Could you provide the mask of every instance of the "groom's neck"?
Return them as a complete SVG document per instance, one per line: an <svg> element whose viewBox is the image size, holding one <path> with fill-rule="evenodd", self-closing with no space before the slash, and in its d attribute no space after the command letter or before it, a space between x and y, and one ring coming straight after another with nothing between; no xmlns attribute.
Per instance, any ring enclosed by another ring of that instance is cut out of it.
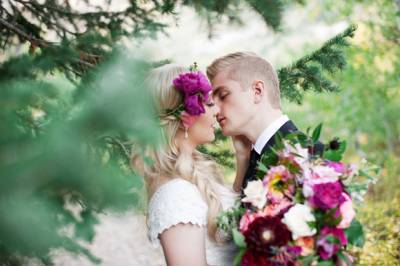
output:
<svg viewBox="0 0 400 266"><path fill-rule="evenodd" d="M280 109L268 109L270 110L265 110L257 113L254 117L251 122L253 122L248 127L249 131L245 134L250 141L254 144L263 131L269 126L277 119L283 115L282 110Z"/></svg>

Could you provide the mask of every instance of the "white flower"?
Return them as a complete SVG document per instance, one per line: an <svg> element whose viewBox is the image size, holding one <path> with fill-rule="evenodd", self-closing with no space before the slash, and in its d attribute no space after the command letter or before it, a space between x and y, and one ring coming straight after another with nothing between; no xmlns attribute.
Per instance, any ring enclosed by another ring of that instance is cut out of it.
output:
<svg viewBox="0 0 400 266"><path fill-rule="evenodd" d="M249 182L244 190L245 197L242 200L242 202L252 203L251 204L259 209L263 208L267 201L267 195L268 189L264 186L262 181L261 180L257 180L255 181L251 181Z"/></svg>
<svg viewBox="0 0 400 266"><path fill-rule="evenodd" d="M312 182L309 180L305 180L303 184L302 192L303 192L304 197L308 198L314 195L314 192L312 186Z"/></svg>
<svg viewBox="0 0 400 266"><path fill-rule="evenodd" d="M294 144L294 146L288 142L286 140L284 143L285 148L284 152L286 156L290 154L294 154L295 156L294 160L300 165L308 161L309 153L308 154L308 149L304 148L298 143Z"/></svg>
<svg viewBox="0 0 400 266"><path fill-rule="evenodd" d="M311 209L309 206L301 204L297 204L289 209L284 215L282 222L286 224L288 228L292 233L293 239L295 240L301 237L308 236L312 236L316 233L316 229L309 226L307 222L314 222L315 218L311 211Z"/></svg>

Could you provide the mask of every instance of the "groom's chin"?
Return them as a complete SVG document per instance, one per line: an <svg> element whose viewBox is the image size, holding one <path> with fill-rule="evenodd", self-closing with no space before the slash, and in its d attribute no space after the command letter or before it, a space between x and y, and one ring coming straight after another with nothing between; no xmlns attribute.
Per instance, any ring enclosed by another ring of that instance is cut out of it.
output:
<svg viewBox="0 0 400 266"><path fill-rule="evenodd" d="M221 126L221 132L224 136L228 137L233 135L232 132L231 133L228 129L227 130L225 126L223 129Z"/></svg>

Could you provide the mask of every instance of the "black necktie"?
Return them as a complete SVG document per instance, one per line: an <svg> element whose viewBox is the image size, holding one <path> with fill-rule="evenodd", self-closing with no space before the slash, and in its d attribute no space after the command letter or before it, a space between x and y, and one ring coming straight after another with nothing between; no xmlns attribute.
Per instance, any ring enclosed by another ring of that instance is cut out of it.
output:
<svg viewBox="0 0 400 266"><path fill-rule="evenodd" d="M250 164L254 164L256 163L259 156L257 152L256 153L255 149L252 149L250 155Z"/></svg>
<svg viewBox="0 0 400 266"><path fill-rule="evenodd" d="M242 197L244 196L243 191L243 189L248 185L246 184L250 181L253 181L255 178L255 171L257 164L257 162L260 157L260 156L253 148L250 154L249 166L248 167L243 181L242 188Z"/></svg>
<svg viewBox="0 0 400 266"><path fill-rule="evenodd" d="M251 152L250 157L250 162L249 166L250 172L249 180L247 181L254 180L255 168L256 170L258 159L259 161L260 156L255 150L254 148Z"/></svg>

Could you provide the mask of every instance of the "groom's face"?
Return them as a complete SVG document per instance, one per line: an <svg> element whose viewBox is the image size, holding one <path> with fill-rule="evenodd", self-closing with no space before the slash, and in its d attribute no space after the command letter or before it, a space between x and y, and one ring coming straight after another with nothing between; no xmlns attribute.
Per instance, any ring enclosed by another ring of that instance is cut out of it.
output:
<svg viewBox="0 0 400 266"><path fill-rule="evenodd" d="M243 88L240 82L230 78L227 72L221 72L216 75L212 81L213 91L213 97L215 104L219 107L219 111L217 115L217 119L220 125L223 134L227 136L244 135L244 130L254 114L253 105L254 107L252 95L250 88Z"/></svg>

